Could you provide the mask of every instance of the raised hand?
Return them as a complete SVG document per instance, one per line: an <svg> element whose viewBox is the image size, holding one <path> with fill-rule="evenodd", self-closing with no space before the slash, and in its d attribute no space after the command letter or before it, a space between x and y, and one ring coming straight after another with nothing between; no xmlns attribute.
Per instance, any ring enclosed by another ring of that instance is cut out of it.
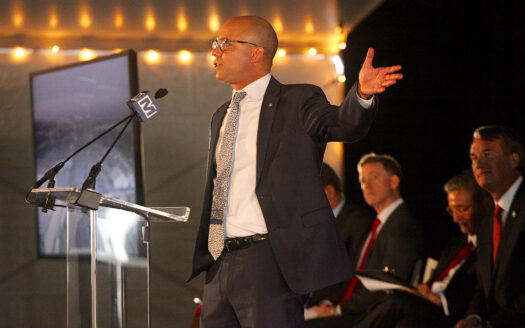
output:
<svg viewBox="0 0 525 328"><path fill-rule="evenodd" d="M393 66L376 68L372 66L372 62L374 55L374 48L369 48L361 69L359 73L358 92L360 97L364 99L370 99L375 94L381 93L385 91L387 87L395 84L398 80L403 78L402 73L395 73L401 70L401 66L397 65Z"/></svg>

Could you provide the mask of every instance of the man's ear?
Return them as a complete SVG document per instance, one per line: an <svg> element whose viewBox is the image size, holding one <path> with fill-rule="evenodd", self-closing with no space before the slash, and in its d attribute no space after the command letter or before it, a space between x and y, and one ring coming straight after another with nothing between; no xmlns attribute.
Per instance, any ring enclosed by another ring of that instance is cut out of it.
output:
<svg viewBox="0 0 525 328"><path fill-rule="evenodd" d="M330 184L329 184L324 187L324 190L326 194L328 199L332 199L336 194L335 188Z"/></svg>
<svg viewBox="0 0 525 328"><path fill-rule="evenodd" d="M520 161L520 157L518 153L511 153L509 156L510 162L513 169L517 169L519 167Z"/></svg>
<svg viewBox="0 0 525 328"><path fill-rule="evenodd" d="M256 48L252 50L250 57L250 62L253 63L260 62L264 60L264 48L260 47L256 47Z"/></svg>
<svg viewBox="0 0 525 328"><path fill-rule="evenodd" d="M399 189L398 188L400 183L400 179L398 175L393 174L391 175L390 176L390 185L393 190Z"/></svg>

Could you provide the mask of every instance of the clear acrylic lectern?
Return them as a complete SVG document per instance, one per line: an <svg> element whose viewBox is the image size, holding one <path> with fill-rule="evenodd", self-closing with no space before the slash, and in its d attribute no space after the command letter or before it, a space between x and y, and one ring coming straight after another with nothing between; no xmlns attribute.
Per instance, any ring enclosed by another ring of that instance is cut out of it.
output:
<svg viewBox="0 0 525 328"><path fill-rule="evenodd" d="M67 328L88 327L120 328L141 327L150 327L149 258L149 222L187 222L190 209L186 207L149 208L88 191L82 192L75 188L43 188L31 190L28 200L35 205L49 207L49 204L67 206ZM80 201L86 194L96 201L96 206L88 205Z"/></svg>

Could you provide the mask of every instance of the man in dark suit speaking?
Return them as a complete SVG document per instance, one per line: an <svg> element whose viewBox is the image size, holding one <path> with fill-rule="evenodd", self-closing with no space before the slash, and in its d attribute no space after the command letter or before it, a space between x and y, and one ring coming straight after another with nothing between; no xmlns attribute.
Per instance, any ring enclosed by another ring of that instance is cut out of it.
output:
<svg viewBox="0 0 525 328"><path fill-rule="evenodd" d="M367 134L377 108L373 95L382 92L402 77L399 66L376 68L372 67L373 49L369 50L359 75L359 82L354 85L340 108L330 105L321 89L311 85L282 85L269 74L277 47L277 37L271 25L261 17L233 17L224 23L212 45L217 79L233 86L232 98L220 107L212 117L203 212L196 242L191 278L203 271L207 271L204 289L201 322L203 327L299 327L303 325L303 304L306 294L313 290L348 279L352 275L344 247L337 234L334 217L324 193L319 174L326 142L331 141L355 141Z"/></svg>

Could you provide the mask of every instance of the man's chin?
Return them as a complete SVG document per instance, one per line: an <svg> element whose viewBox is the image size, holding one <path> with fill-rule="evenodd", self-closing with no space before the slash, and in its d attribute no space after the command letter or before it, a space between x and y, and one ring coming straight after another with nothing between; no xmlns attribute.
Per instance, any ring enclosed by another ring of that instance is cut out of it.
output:
<svg viewBox="0 0 525 328"><path fill-rule="evenodd" d="M485 176L481 176L476 178L476 181L480 187L486 190L487 190L487 186L488 188L490 183L488 180Z"/></svg>

